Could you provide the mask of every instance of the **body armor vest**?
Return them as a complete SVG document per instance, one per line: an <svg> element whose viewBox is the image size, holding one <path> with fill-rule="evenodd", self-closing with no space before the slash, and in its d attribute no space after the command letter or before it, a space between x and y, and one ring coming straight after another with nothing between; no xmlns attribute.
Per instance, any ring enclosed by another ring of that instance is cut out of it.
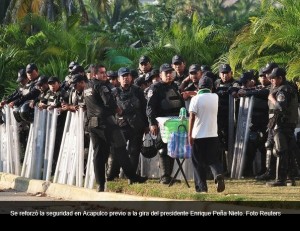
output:
<svg viewBox="0 0 300 231"><path fill-rule="evenodd" d="M133 87L132 85L128 91L122 91L122 90L118 88L117 91L118 91L117 104L124 110L130 112L135 112L137 108L138 109L139 109L141 105L140 106L140 101L135 95L133 91Z"/></svg>
<svg viewBox="0 0 300 231"><path fill-rule="evenodd" d="M28 82L30 83L27 83L24 87L20 88L20 91L23 96L27 95L30 91L31 88L33 84L33 82Z"/></svg>
<svg viewBox="0 0 300 231"><path fill-rule="evenodd" d="M282 85L277 88L273 89L271 93L275 94L275 96L276 100L278 96L282 91L286 92L289 97L289 99L285 98L285 100L289 100L287 103L287 110L282 112L275 108L275 105L268 102L269 108L269 118L274 118L272 117L277 116L276 120L276 124L281 127L293 125L296 125L298 121L298 101L297 94L293 88L287 83L283 85Z"/></svg>
<svg viewBox="0 0 300 231"><path fill-rule="evenodd" d="M83 91L81 94L77 94L79 93L75 90L72 90L71 94L70 95L70 101L69 99L70 104L77 106L75 105L77 105L81 107L85 105L84 98L84 96Z"/></svg>
<svg viewBox="0 0 300 231"><path fill-rule="evenodd" d="M172 112L176 113L173 115L178 115L180 108L184 106L182 103L182 99L180 95L174 88L170 87L170 89L169 87L165 93L165 96L161 102L161 109L166 112Z"/></svg>
<svg viewBox="0 0 300 231"><path fill-rule="evenodd" d="M141 108L141 104L140 100L136 96L134 91L136 87L133 84L127 91L123 91L119 88L117 88L117 98L116 96L118 106L123 110L123 115L121 116L116 116L118 124L121 127L128 125L133 128L136 129L143 129L145 125L143 120L142 119Z"/></svg>

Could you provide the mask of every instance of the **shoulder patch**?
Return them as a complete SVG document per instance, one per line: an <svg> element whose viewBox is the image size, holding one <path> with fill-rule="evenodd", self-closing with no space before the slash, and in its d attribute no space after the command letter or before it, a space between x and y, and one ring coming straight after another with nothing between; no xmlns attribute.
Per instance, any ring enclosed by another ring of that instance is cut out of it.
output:
<svg viewBox="0 0 300 231"><path fill-rule="evenodd" d="M92 95L93 94L92 89L93 88L88 88L84 90L84 96L87 97Z"/></svg>
<svg viewBox="0 0 300 231"><path fill-rule="evenodd" d="M285 101L285 95L283 93L279 93L277 96L277 101L280 102L281 102Z"/></svg>
<svg viewBox="0 0 300 231"><path fill-rule="evenodd" d="M153 93L153 90L151 88L148 92L147 96L148 98L152 97Z"/></svg>

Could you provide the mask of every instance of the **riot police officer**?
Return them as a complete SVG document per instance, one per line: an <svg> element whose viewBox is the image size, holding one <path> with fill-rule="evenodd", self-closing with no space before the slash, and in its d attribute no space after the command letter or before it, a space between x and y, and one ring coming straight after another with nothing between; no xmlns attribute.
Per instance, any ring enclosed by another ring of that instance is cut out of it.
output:
<svg viewBox="0 0 300 231"><path fill-rule="evenodd" d="M118 78L118 73L115 71L107 71L107 74L106 72L109 82L115 87L119 87L120 83L119 85Z"/></svg>
<svg viewBox="0 0 300 231"><path fill-rule="evenodd" d="M53 168L54 170L58 157L64 128L66 117L66 112L62 107L62 103L67 102L68 102L68 96L69 98L68 92L65 91L61 86L60 81L58 77L53 76L48 79L48 83L49 89L45 95L40 101L38 105L39 108L42 109L52 110L57 107L60 112L57 119L56 133L54 150L53 157Z"/></svg>
<svg viewBox="0 0 300 231"><path fill-rule="evenodd" d="M26 73L27 77L29 80L25 86L24 87L22 92L22 96L15 100L9 103L10 107L14 107L14 115L17 121L19 122L22 120L30 122L34 121L33 120L33 113L27 109L29 109L29 100L33 100L37 99L40 94L40 90L35 86L38 78L39 76L39 72L37 67L35 63L31 63L26 66Z"/></svg>
<svg viewBox="0 0 300 231"><path fill-rule="evenodd" d="M87 82L86 77L80 74L77 74L73 76L72 79L71 85L73 85L73 86L69 92L69 97L68 102L65 103L61 106L66 110L68 110L74 112L78 110L79 108L80 107L84 109L85 110L86 108L83 91L84 91L84 86L85 86L83 82Z"/></svg>
<svg viewBox="0 0 300 231"><path fill-rule="evenodd" d="M124 67L119 69L118 74L118 79L120 83L120 87L117 88L117 92L116 96L117 104L122 110L122 114L117 114L116 116L117 122L121 129L125 137L128 142L128 154L129 152L131 162L136 172L138 165L140 152L142 143L142 139L145 128L147 124L146 109L146 104L147 102L141 89L134 85L132 85L132 78L129 69Z"/></svg>
<svg viewBox="0 0 300 231"><path fill-rule="evenodd" d="M269 91L271 84L269 80L266 76L261 69L259 77L260 84L254 87L249 87L243 88L239 90L238 95L242 97L249 97L254 96L253 100L253 109L250 128L248 145L246 155L246 163L247 163L244 176L248 176L252 175L252 171L253 167L252 164L258 148L261 154L261 165L260 172L265 174L256 177L257 180L263 180L268 179L272 176L270 167L271 163L271 159L270 155L266 160L266 153L265 144L267 137L268 111L268 99ZM242 75L241 80L242 84L253 80L254 76L251 72L247 72Z"/></svg>
<svg viewBox="0 0 300 231"><path fill-rule="evenodd" d="M147 56L144 55L140 57L139 62L138 74L137 78L135 77L133 72L131 72L132 78L134 82L135 85L139 86L144 85L145 81L145 79L146 75L152 71L152 66L150 58ZM143 86L143 90L144 90L146 86Z"/></svg>
<svg viewBox="0 0 300 231"><path fill-rule="evenodd" d="M186 79L189 75L189 73L187 69L186 70L186 65L185 61L182 56L176 55L172 57L172 67L175 71L175 77L174 81L178 86L179 87L185 78Z"/></svg>
<svg viewBox="0 0 300 231"><path fill-rule="evenodd" d="M137 77L144 77L145 79L145 75L150 72L151 72L152 68L151 61L149 57L144 55L139 58L139 65L138 72L139 76Z"/></svg>
<svg viewBox="0 0 300 231"><path fill-rule="evenodd" d="M80 65L79 63L75 61L71 61L68 66L68 74L65 78L61 85L62 88L67 91L69 90L72 77L72 71L74 67L74 66L78 66Z"/></svg>
<svg viewBox="0 0 300 231"><path fill-rule="evenodd" d="M102 66L97 66L95 69L95 78L88 82L85 87L84 96L87 109L88 127L94 150L94 168L96 181L98 185L97 191L102 193L105 189L105 164L107 160L110 148L111 147L113 152L125 174L129 179L129 183L144 183L147 179L147 178L139 176L135 173L135 170L132 165L126 151L126 141L124 136L116 122L114 115L116 113L121 114L122 112L120 108L118 108L114 97L112 94L111 89L108 85L105 68ZM102 76L106 76L105 80L102 80Z"/></svg>
<svg viewBox="0 0 300 231"><path fill-rule="evenodd" d="M69 92L69 97L68 102L64 102L62 105L62 109L66 111L76 112L77 111L81 108L83 109L85 115L84 118L85 129L84 130L84 157L85 161L87 160L88 156L88 151L89 147L90 139L88 131L86 124L87 124L86 111L86 107L84 97L84 92L85 84L87 81L86 77L82 75L78 74L77 74L72 77L71 88Z"/></svg>
<svg viewBox="0 0 300 231"><path fill-rule="evenodd" d="M157 69L153 69L149 74L148 72L145 78L145 82L146 81L148 86L144 91L144 95L147 100L147 95L150 88L152 84L157 83L155 82L159 82L161 81L160 76L159 70Z"/></svg>
<svg viewBox="0 0 300 231"><path fill-rule="evenodd" d="M30 105L31 108L35 108L33 107L38 104L45 96L47 93L49 89L48 81L48 77L44 75L41 75L38 79L36 83L36 89L37 87L40 91L40 95L35 100L31 100Z"/></svg>
<svg viewBox="0 0 300 231"><path fill-rule="evenodd" d="M270 74L274 68L278 68L278 64L274 62L269 62L271 63L267 63L265 67L263 67L261 71L262 71L262 73L266 75L266 76L268 79Z"/></svg>
<svg viewBox="0 0 300 231"><path fill-rule="evenodd" d="M184 101L180 94L178 90L178 86L174 82L174 70L170 64L166 63L160 66L160 74L162 81L154 84L149 89L147 97L148 99L146 112L147 114L150 127L150 130L153 135L158 135L157 139L156 139L159 156L159 160L161 172L160 182L164 184L169 184L171 180L171 175L173 168L174 163L174 159L167 155L167 144L163 143L160 135L158 132L158 123L156 119L158 117L174 116L178 116L181 107L184 107Z"/></svg>
<svg viewBox="0 0 300 231"><path fill-rule="evenodd" d="M229 96L231 93L232 87L235 81L233 78L232 72L231 68L229 64L221 64L219 68L219 75L220 79L217 79L214 84L216 93L217 93L219 97L218 116L218 136L221 143L221 146L223 150L223 154L227 155L228 147L228 140L229 118ZM228 173L232 170L227 168L227 173ZM230 163L229 164L227 160L227 165L231 164Z"/></svg>
<svg viewBox="0 0 300 231"><path fill-rule="evenodd" d="M18 83L20 84L19 85L15 91L4 100L0 102L0 109L5 105L15 101L15 100L20 99L24 94L25 96L28 92L28 88L27 90L26 86L29 81L26 74L26 70L21 68L18 72L17 84ZM28 123L29 121L25 121L23 120L27 117L25 115L22 119L22 112L20 115L20 108L15 108L14 113L15 119L16 117L17 122L22 122L20 123L19 124L19 134L21 146L24 151L26 148L27 140L29 129ZM5 122L2 119L1 110L0 111L0 124ZM33 118L33 113L30 113L30 120L31 122ZM29 118L29 113L27 113L27 114Z"/></svg>
<svg viewBox="0 0 300 231"><path fill-rule="evenodd" d="M267 186L275 187L276 186L285 186L288 174L288 170L292 167L289 163L291 163L291 159L295 162L295 157L291 154L293 153L292 146L296 143L294 134L294 130L296 126L298 118L298 102L297 93L295 89L287 82L286 77L286 71L282 68L274 68L269 76L272 86L268 97L269 113L269 125L268 123L269 132L267 144L266 143L267 148L272 148L273 154L277 157L276 176L275 181L271 182L267 182Z"/></svg>
<svg viewBox="0 0 300 231"><path fill-rule="evenodd" d="M19 85L15 91L4 100L0 102L0 108L7 104L8 104L13 101L19 98L23 95L24 86L28 83L29 79L27 77L25 69L20 69L18 72L18 77L16 81Z"/></svg>
<svg viewBox="0 0 300 231"><path fill-rule="evenodd" d="M189 103L190 105L191 98L197 94L198 87L198 83L201 77L202 73L200 70L200 66L197 64L192 64L189 68L189 83L186 85L184 81L181 84L179 88L183 97L184 101L185 99L185 104L186 108L189 108Z"/></svg>

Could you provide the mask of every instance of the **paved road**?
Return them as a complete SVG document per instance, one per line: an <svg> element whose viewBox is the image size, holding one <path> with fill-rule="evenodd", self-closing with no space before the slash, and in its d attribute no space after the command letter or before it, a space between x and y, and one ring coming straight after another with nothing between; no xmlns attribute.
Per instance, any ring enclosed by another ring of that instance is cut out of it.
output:
<svg viewBox="0 0 300 231"><path fill-rule="evenodd" d="M0 187L0 214L8 214L13 217L27 217L31 216L48 217L75 216L113 216L109 212L117 209L117 206L109 206L114 208L108 208L96 202L90 202L70 201L65 199L59 198L48 197L39 193L35 195L24 192L19 192L15 190ZM122 216L126 216L126 212L122 212ZM96 211L94 212L88 212L90 211Z"/></svg>

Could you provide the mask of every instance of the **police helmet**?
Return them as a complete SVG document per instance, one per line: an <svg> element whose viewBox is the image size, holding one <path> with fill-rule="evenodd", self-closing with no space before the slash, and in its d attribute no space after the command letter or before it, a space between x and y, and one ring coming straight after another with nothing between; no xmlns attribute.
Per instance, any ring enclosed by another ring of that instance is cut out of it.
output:
<svg viewBox="0 0 300 231"><path fill-rule="evenodd" d="M144 136L143 143L141 150L141 154L146 158L152 158L156 156L157 154L157 150L155 146L155 141L151 135L149 133Z"/></svg>
<svg viewBox="0 0 300 231"><path fill-rule="evenodd" d="M85 71L85 70L82 66L78 65L74 65L70 73L73 75L81 73L84 73Z"/></svg>
<svg viewBox="0 0 300 231"><path fill-rule="evenodd" d="M32 123L34 119L34 109L29 106L30 102L28 101L26 102L21 106L20 111L20 116L24 121Z"/></svg>
<svg viewBox="0 0 300 231"><path fill-rule="evenodd" d="M71 71L75 65L79 65L79 63L75 61L71 61L68 67L69 70Z"/></svg>

